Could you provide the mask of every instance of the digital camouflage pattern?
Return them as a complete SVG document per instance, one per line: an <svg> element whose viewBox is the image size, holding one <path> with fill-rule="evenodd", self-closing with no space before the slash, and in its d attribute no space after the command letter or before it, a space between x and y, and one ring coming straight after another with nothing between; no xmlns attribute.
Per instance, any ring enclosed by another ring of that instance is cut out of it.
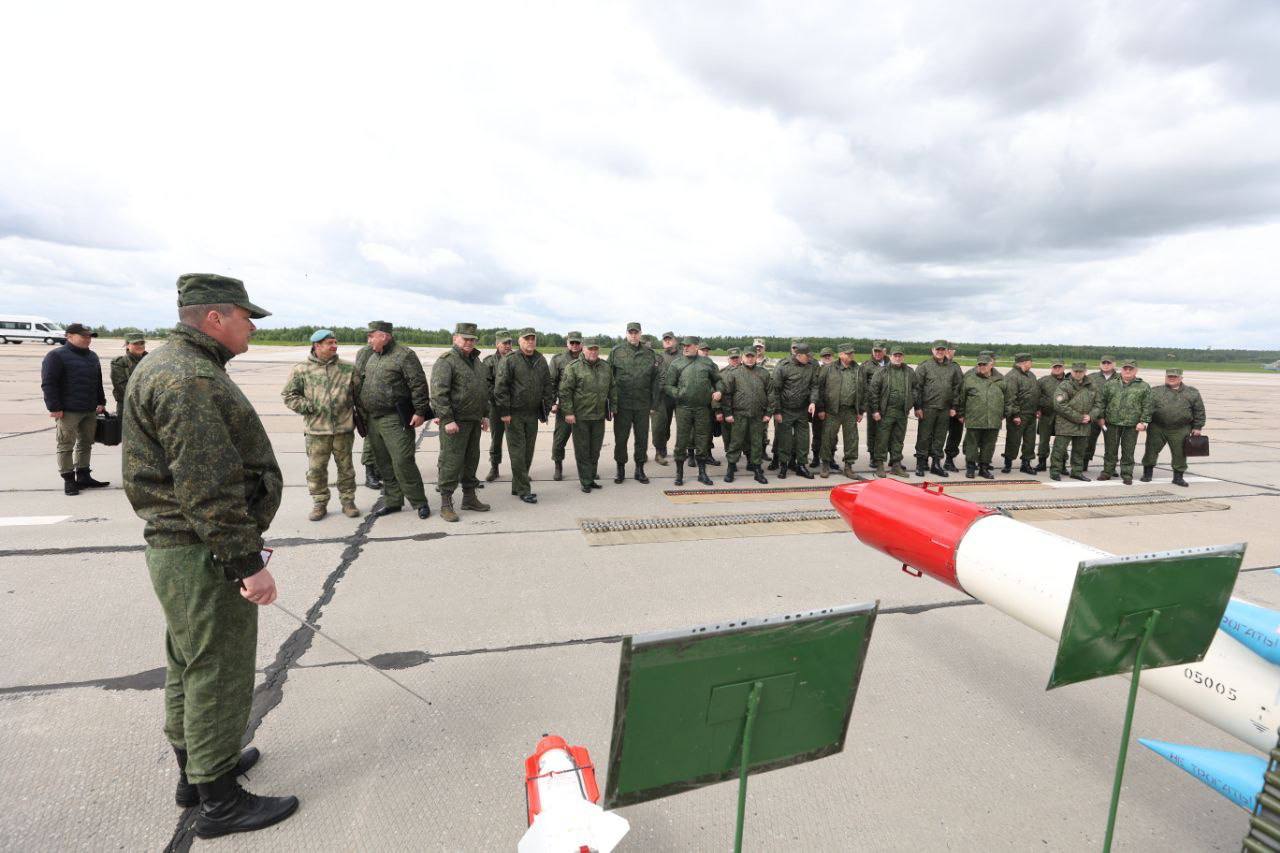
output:
<svg viewBox="0 0 1280 853"><path fill-rule="evenodd" d="M604 421L607 411L615 410L617 401L617 390L613 380L613 372L605 360L597 358L593 363L584 357L571 362L562 375L559 393L561 411L567 416L572 414L579 423L587 421Z"/></svg>
<svg viewBox="0 0 1280 853"><path fill-rule="evenodd" d="M478 349L473 351L468 356L460 347L454 346L439 357L433 367L431 381L431 396L436 415L442 427L453 422L478 422L486 417L489 393L488 373L481 361Z"/></svg>
<svg viewBox="0 0 1280 853"><path fill-rule="evenodd" d="M290 410L303 416L305 432L310 435L329 435L354 432L353 405L353 387L354 365L343 361L336 355L328 361L321 360L313 352L305 362L295 365L281 392L284 403Z"/></svg>
<svg viewBox="0 0 1280 853"><path fill-rule="evenodd" d="M553 405L558 402L560 381L568 364L581 358L580 352L576 355L566 349L556 354L551 358L549 368L551 389L554 397ZM553 461L563 461L567 444L572 433L572 426L566 422L564 412L557 407L555 422L553 433L552 456Z"/></svg>
<svg viewBox="0 0 1280 853"><path fill-rule="evenodd" d="M895 366L892 363L876 371L872 379L867 406L867 411L880 413L884 419L897 418L905 419L914 407L916 374L908 365Z"/></svg>
<svg viewBox="0 0 1280 853"><path fill-rule="evenodd" d="M369 348L361 369L354 371L354 397L363 412L370 419L397 412L397 401L408 401L414 413L425 418L430 412L431 398L422 364L415 351L391 339L380 354Z"/></svg>
<svg viewBox="0 0 1280 853"><path fill-rule="evenodd" d="M110 377L112 384L112 392L119 412L124 400L128 381L137 365L147 356L146 352L141 356L134 356L130 352L113 358L110 363Z"/></svg>
<svg viewBox="0 0 1280 853"><path fill-rule="evenodd" d="M1187 427L1191 429L1202 429L1206 422L1206 413L1202 397L1196 388L1183 384L1178 391L1162 384L1151 389L1143 411L1142 422L1165 428L1174 428Z"/></svg>
<svg viewBox="0 0 1280 853"><path fill-rule="evenodd" d="M314 503L322 506L327 505L330 495L328 484L329 459L333 457L337 470L337 488L340 500L344 504L354 502L356 487L353 458L354 431L350 432L316 434L311 432L305 435L305 448L308 461L306 476L309 493Z"/></svg>
<svg viewBox="0 0 1280 853"><path fill-rule="evenodd" d="M643 410L647 416L662 393L662 383L663 377L659 361L652 349L640 344L633 346L627 340L612 349L607 361L613 371L617 392L619 410L626 409Z"/></svg>
<svg viewBox="0 0 1280 853"><path fill-rule="evenodd" d="M1108 426L1134 426L1142 421L1152 389L1143 379L1136 377L1129 384L1123 381L1106 383L1103 387L1100 407L1102 415Z"/></svg>
<svg viewBox="0 0 1280 853"><path fill-rule="evenodd" d="M1100 411L1100 402L1097 390L1087 379L1079 382L1070 376L1059 384L1054 396L1054 411L1056 416L1055 435L1061 436L1065 435L1088 436L1091 423L1082 421L1087 414L1092 422L1098 418Z"/></svg>
<svg viewBox="0 0 1280 853"><path fill-rule="evenodd" d="M178 324L164 346L144 359L129 379L123 421L123 470L125 492L136 513L146 521L144 537L151 548L166 548L204 543L219 562L228 565L251 564L263 546L263 535L279 508L283 486L282 475L266 432L256 412L224 367L233 354L218 342L194 328Z"/></svg>
<svg viewBox="0 0 1280 853"><path fill-rule="evenodd" d="M915 370L916 377L914 407L918 409L949 409L953 407L960 391L959 383L950 361L944 360L940 362L936 358L931 357L918 365Z"/></svg>
<svg viewBox="0 0 1280 853"><path fill-rule="evenodd" d="M1003 377L1004 387L1009 399L1009 413L1031 418L1039 406L1040 398L1040 387L1036 376L1032 370L1023 371L1015 366Z"/></svg>
<svg viewBox="0 0 1280 853"><path fill-rule="evenodd" d="M958 417L963 417L966 429L970 431L977 429L986 430L993 429L998 430L1004 419L1006 408L1006 391L1003 379L998 379L992 375L985 377L975 372L964 377L955 406Z"/></svg>

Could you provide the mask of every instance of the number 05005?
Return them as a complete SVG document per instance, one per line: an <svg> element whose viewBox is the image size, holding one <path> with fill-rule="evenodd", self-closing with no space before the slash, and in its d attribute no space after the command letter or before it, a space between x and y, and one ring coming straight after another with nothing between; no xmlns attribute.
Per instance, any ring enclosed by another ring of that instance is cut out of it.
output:
<svg viewBox="0 0 1280 853"><path fill-rule="evenodd" d="M1237 701L1237 689L1226 686L1222 681L1217 681L1211 677L1203 675L1200 671L1189 668L1184 668L1184 674L1187 679L1191 680L1220 695L1226 696L1229 701Z"/></svg>

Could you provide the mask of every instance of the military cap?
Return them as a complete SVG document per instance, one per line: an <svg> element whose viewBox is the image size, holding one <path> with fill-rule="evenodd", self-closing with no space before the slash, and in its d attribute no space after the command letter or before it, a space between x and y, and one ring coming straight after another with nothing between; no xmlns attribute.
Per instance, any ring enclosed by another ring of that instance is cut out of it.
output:
<svg viewBox="0 0 1280 853"><path fill-rule="evenodd" d="M530 327L526 327L521 329L518 335L519 338L532 337L538 336L536 330Z"/></svg>
<svg viewBox="0 0 1280 853"><path fill-rule="evenodd" d="M565 337L567 343L577 343L581 344L583 341L582 333L577 331L569 331Z"/></svg>
<svg viewBox="0 0 1280 853"><path fill-rule="evenodd" d="M699 350L705 350L709 351L710 347L708 343L702 341L699 345Z"/></svg>
<svg viewBox="0 0 1280 853"><path fill-rule="evenodd" d="M673 331L667 331L662 334L662 340L671 339L675 340L676 336Z"/></svg>
<svg viewBox="0 0 1280 853"><path fill-rule="evenodd" d="M902 347L897 345L893 345L889 347L890 355L905 355L904 351Z"/></svg>
<svg viewBox="0 0 1280 853"><path fill-rule="evenodd" d="M638 332L643 330L639 322L628 322L626 328L627 332L636 331Z"/></svg>
<svg viewBox="0 0 1280 853"><path fill-rule="evenodd" d="M1183 369L1174 367L1170 367L1165 370L1165 376L1176 376L1181 377L1183 374Z"/></svg>
<svg viewBox="0 0 1280 853"><path fill-rule="evenodd" d="M601 345L601 339L596 336L588 338L583 342L585 347L589 349L599 349Z"/></svg>
<svg viewBox="0 0 1280 853"><path fill-rule="evenodd" d="M885 342L881 341L875 341L872 345L872 350L885 350L886 346Z"/></svg>
<svg viewBox="0 0 1280 853"><path fill-rule="evenodd" d="M454 334L467 338L474 339L478 338L477 329L477 325L473 323L460 322L456 324Z"/></svg>
<svg viewBox="0 0 1280 853"><path fill-rule="evenodd" d="M838 352L851 354L855 353L856 349L854 344L850 342L839 344Z"/></svg>
<svg viewBox="0 0 1280 853"><path fill-rule="evenodd" d="M835 352L831 347L823 347L820 351L820 356L827 356L829 355L834 356Z"/></svg>
<svg viewBox="0 0 1280 853"><path fill-rule="evenodd" d="M763 347L767 346L765 340L761 338L755 338L752 345L754 347Z"/></svg>
<svg viewBox="0 0 1280 853"><path fill-rule="evenodd" d="M393 334L393 327L390 322L374 320L368 323L368 332L384 332L389 334Z"/></svg>
<svg viewBox="0 0 1280 853"><path fill-rule="evenodd" d="M146 337L141 333L131 333L126 335L124 340L126 344L145 343Z"/></svg>
<svg viewBox="0 0 1280 853"><path fill-rule="evenodd" d="M979 352L979 356L989 356L994 359L995 355L994 351L985 350Z"/></svg>
<svg viewBox="0 0 1280 853"><path fill-rule="evenodd" d="M1065 360L1061 357L1056 357L1051 363L1051 367L1065 366Z"/></svg>
<svg viewBox="0 0 1280 853"><path fill-rule="evenodd" d="M811 349L807 342L796 342L794 345L796 355L810 353Z"/></svg>
<svg viewBox="0 0 1280 853"><path fill-rule="evenodd" d="M740 348L736 347L732 347L727 350L727 354L729 358L741 357L741 352Z"/></svg>
<svg viewBox="0 0 1280 853"><path fill-rule="evenodd" d="M993 359L990 355L982 354L977 359L976 364L981 365L993 364Z"/></svg>
<svg viewBox="0 0 1280 853"><path fill-rule="evenodd" d="M1015 354L1014 359L1013 359L1015 363L1025 361L1031 361L1033 356L1029 353L1023 352Z"/></svg>
<svg viewBox="0 0 1280 853"><path fill-rule="evenodd" d="M932 345L932 349L948 349L949 345L947 341L943 339L939 339L934 341Z"/></svg>
<svg viewBox="0 0 1280 853"><path fill-rule="evenodd" d="M697 346L701 344L700 337L689 335L683 339L682 344L684 346L692 345Z"/></svg>
<svg viewBox="0 0 1280 853"><path fill-rule="evenodd" d="M1071 367L1072 371L1083 371L1087 370L1087 364L1084 362L1073 362Z"/></svg>
<svg viewBox="0 0 1280 853"><path fill-rule="evenodd" d="M67 334L74 334L85 335L91 337L96 337L99 335L89 327L80 323L72 323L63 330Z"/></svg>
<svg viewBox="0 0 1280 853"><path fill-rule="evenodd" d="M641 335L641 342L648 343L652 344L655 340L654 335L646 333Z"/></svg>
<svg viewBox="0 0 1280 853"><path fill-rule="evenodd" d="M319 329L310 336L310 342L314 344L331 337L337 337L330 329Z"/></svg>
<svg viewBox="0 0 1280 853"><path fill-rule="evenodd" d="M1100 363L1104 363L1109 362L1114 363L1115 357L1111 355L1104 355L1099 359Z"/></svg>
<svg viewBox="0 0 1280 853"><path fill-rule="evenodd" d="M1137 360L1128 359L1130 360L1126 360L1122 363L1122 367L1128 368L1132 368L1136 369L1138 366Z"/></svg>
<svg viewBox="0 0 1280 853"><path fill-rule="evenodd" d="M250 302L243 282L237 279L214 274L183 274L177 279L178 307L212 304L232 304L246 309L253 320L270 316L270 312Z"/></svg>
<svg viewBox="0 0 1280 853"><path fill-rule="evenodd" d="M506 343L513 343L513 336L511 332L507 330L502 330L495 334L495 344Z"/></svg>

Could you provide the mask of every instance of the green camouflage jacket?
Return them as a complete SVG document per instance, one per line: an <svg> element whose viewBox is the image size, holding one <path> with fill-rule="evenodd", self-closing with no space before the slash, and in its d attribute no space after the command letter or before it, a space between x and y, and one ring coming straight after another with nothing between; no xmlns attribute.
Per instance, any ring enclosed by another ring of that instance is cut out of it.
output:
<svg viewBox="0 0 1280 853"><path fill-rule="evenodd" d="M488 405L496 410L496 386L498 366L503 358L496 350L495 352L483 357L482 360L489 388ZM509 355L517 351L514 348Z"/></svg>
<svg viewBox="0 0 1280 853"><path fill-rule="evenodd" d="M1200 394L1197 389L1184 384L1176 391L1163 384L1152 388L1144 409L1142 422L1166 428L1188 427L1198 430L1204 427L1206 420L1205 408Z"/></svg>
<svg viewBox="0 0 1280 853"><path fill-rule="evenodd" d="M110 363L110 375L114 397L116 401L118 412L123 402L126 391L127 383L133 371L146 355L136 357L131 354L127 353L114 358Z"/></svg>
<svg viewBox="0 0 1280 853"><path fill-rule="evenodd" d="M834 415L850 409L856 414L861 414L865 409L865 390L859 366L853 362L846 368L838 360L828 365L823 366L820 370L813 394L813 400L821 410Z"/></svg>
<svg viewBox="0 0 1280 853"><path fill-rule="evenodd" d="M1051 373L1037 379L1038 393L1037 409L1042 417L1054 417L1054 396L1059 385L1070 376L1066 375L1055 376Z"/></svg>
<svg viewBox="0 0 1280 853"><path fill-rule="evenodd" d="M688 408L711 408L713 403L712 396L715 391L723 391L723 384L718 366L709 358L699 355L689 357L682 355L672 361L668 367L665 382L666 395L677 406Z"/></svg>
<svg viewBox="0 0 1280 853"><path fill-rule="evenodd" d="M233 356L225 347L196 329L181 324L172 331L165 345L144 359L129 379L123 418L123 471L125 492L135 512L146 521L144 536L150 546L159 548L204 543L223 565L252 562L263 546L263 537L281 503L282 475L261 420L237 384L228 375L224 366Z"/></svg>
<svg viewBox="0 0 1280 853"><path fill-rule="evenodd" d="M409 401L414 413L425 418L430 412L430 393L420 359L411 348L391 339L380 354L369 349L358 354L354 374L354 398L364 414L371 418L395 413L397 400Z"/></svg>
<svg viewBox="0 0 1280 853"><path fill-rule="evenodd" d="M891 363L887 366L877 369L873 376L866 404L867 411L881 414L883 418L892 418L911 413L914 406L916 374L908 365L895 366Z"/></svg>
<svg viewBox="0 0 1280 853"><path fill-rule="evenodd" d="M960 391L959 382L951 362L947 361L938 362L935 358L931 357L919 364L915 370L916 377L914 407L918 409L948 409L953 408Z"/></svg>
<svg viewBox="0 0 1280 853"><path fill-rule="evenodd" d="M1058 385L1054 395L1054 409L1056 416L1054 434L1065 436L1088 436L1091 429L1091 423L1082 422L1083 415L1089 415L1092 422L1100 416L1100 403L1099 394L1094 385L1086 379L1078 383L1070 376Z"/></svg>
<svg viewBox="0 0 1280 853"><path fill-rule="evenodd" d="M1121 374L1119 370L1114 370L1109 378L1104 375L1101 370L1087 374L1086 381L1091 383L1100 396L1105 384L1121 381Z"/></svg>
<svg viewBox="0 0 1280 853"><path fill-rule="evenodd" d="M975 372L964 377L955 406L958 417L963 417L966 429L998 429L1004 421L1006 407L1006 397L1005 380L992 375L984 377Z"/></svg>
<svg viewBox="0 0 1280 853"><path fill-rule="evenodd" d="M561 381L559 395L561 410L566 416L573 415L576 420L585 421L603 420L608 412L616 411L617 395L612 369L604 359L598 358L592 362L583 357L571 362L564 372Z"/></svg>
<svg viewBox="0 0 1280 853"><path fill-rule="evenodd" d="M766 370L758 366L741 365L736 369L721 371L721 379L724 387L720 408L726 416L732 415L734 418L759 419L771 413L769 400L772 383L772 378Z"/></svg>
<svg viewBox="0 0 1280 853"><path fill-rule="evenodd" d="M1015 366L1003 378L1005 390L1008 400L1006 413L1008 417L1020 416L1025 419L1033 416L1039 405L1040 387L1033 371L1024 372Z"/></svg>
<svg viewBox="0 0 1280 853"><path fill-rule="evenodd" d="M654 408L661 392L662 373L653 350L641 344L634 346L625 341L612 349L608 362L614 373L614 382L617 387L619 405L624 409L649 411Z"/></svg>
<svg viewBox="0 0 1280 853"><path fill-rule="evenodd" d="M1151 389L1147 383L1140 378L1135 377L1128 385L1124 381L1104 383L1100 407L1108 426L1134 426L1143 420L1143 416Z"/></svg>
<svg viewBox="0 0 1280 853"><path fill-rule="evenodd" d="M670 350L663 348L655 350L655 364L658 372L659 394L655 401L655 406L659 401L669 406L674 404L666 395L665 382L668 369L673 361L683 356L681 350L679 346Z"/></svg>
<svg viewBox="0 0 1280 853"><path fill-rule="evenodd" d="M499 417L511 415L536 417L545 420L554 400L555 393L551 384L549 367L544 356L535 350L531 356L526 356L518 349L501 359L498 365L495 380L495 409Z"/></svg>
<svg viewBox="0 0 1280 853"><path fill-rule="evenodd" d="M773 371L770 406L774 414L806 411L811 402L818 375L818 365L812 358L804 365L793 359L783 359Z"/></svg>
<svg viewBox="0 0 1280 853"><path fill-rule="evenodd" d="M575 356L567 350L565 350L556 354L551 358L549 368L552 393L557 402L559 397L559 386L565 369L572 362L581 358L581 353Z"/></svg>
<svg viewBox="0 0 1280 853"><path fill-rule="evenodd" d="M862 382L862 386L864 390L864 411L867 410L866 406L871 386L872 379L881 367L889 365L889 360L886 358L883 362L878 362L869 356L867 359L859 364L858 369Z"/></svg>
<svg viewBox="0 0 1280 853"><path fill-rule="evenodd" d="M436 414L442 427L452 422L478 422L486 417L489 393L489 380L478 350L473 350L468 357L459 347L454 346L439 357L433 367L431 381L431 395Z"/></svg>
<svg viewBox="0 0 1280 853"><path fill-rule="evenodd" d="M305 362L295 365L281 393L285 404L289 409L304 416L304 431L312 435L330 435L354 432L353 409L353 383L354 365L342 361L338 356L327 362L321 360L312 353Z"/></svg>

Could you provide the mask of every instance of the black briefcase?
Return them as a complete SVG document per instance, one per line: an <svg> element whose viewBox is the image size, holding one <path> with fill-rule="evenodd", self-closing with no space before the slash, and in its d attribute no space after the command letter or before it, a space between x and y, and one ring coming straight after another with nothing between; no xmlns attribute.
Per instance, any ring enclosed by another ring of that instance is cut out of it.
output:
<svg viewBox="0 0 1280 853"><path fill-rule="evenodd" d="M1210 455L1209 442L1208 436L1202 434L1198 436L1189 434L1185 438L1183 444L1183 452L1186 457L1206 457Z"/></svg>
<svg viewBox="0 0 1280 853"><path fill-rule="evenodd" d="M122 422L119 416L104 413L97 415L95 427L94 443L110 446L120 445L122 438Z"/></svg>

